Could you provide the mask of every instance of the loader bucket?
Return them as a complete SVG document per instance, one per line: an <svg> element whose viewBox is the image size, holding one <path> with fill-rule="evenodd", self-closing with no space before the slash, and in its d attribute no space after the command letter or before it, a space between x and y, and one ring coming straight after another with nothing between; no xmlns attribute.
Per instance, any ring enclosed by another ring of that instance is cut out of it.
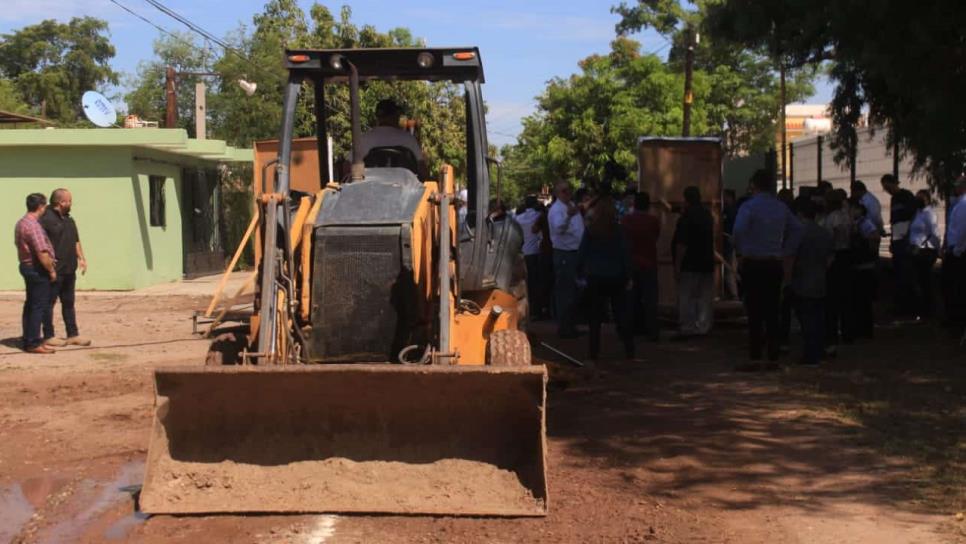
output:
<svg viewBox="0 0 966 544"><path fill-rule="evenodd" d="M177 368L157 370L155 413L140 507L148 514L255 513L371 513L511 516L544 516L548 507L545 468L545 369L541 366L512 368L416 366L365 364Z"/></svg>

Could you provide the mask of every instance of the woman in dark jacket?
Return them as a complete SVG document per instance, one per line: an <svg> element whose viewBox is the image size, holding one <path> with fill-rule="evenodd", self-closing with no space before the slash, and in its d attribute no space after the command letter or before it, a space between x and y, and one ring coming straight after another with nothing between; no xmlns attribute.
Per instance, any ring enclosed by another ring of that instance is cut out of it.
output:
<svg viewBox="0 0 966 544"><path fill-rule="evenodd" d="M588 297L590 305L589 320L589 360L598 359L600 347L600 330L608 301L611 307L619 335L624 345L626 358L634 358L634 345L629 316L625 306L630 280L630 269L629 258L613 198L602 194L587 216L587 226L578 251L578 273L586 279Z"/></svg>

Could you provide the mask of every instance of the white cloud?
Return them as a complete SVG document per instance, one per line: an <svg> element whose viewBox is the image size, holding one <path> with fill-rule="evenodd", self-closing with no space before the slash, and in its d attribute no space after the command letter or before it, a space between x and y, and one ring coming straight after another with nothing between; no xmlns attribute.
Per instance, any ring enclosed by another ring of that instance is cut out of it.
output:
<svg viewBox="0 0 966 544"><path fill-rule="evenodd" d="M541 38L572 42L606 42L612 40L615 35L613 21L608 20L557 14L543 14L519 12L502 12L485 14L482 19L484 25L503 30L510 30L526 32L536 34Z"/></svg>
<svg viewBox="0 0 966 544"><path fill-rule="evenodd" d="M459 25L463 27L470 25L489 31L517 31L529 34L539 39L581 43L590 42L608 42L614 38L615 34L614 28L616 21L615 17L603 18L584 17L559 13L539 13L520 11L482 11L476 14L470 20L450 12L426 8L409 8L404 11L406 19L411 21L430 20L439 25Z"/></svg>
<svg viewBox="0 0 966 544"><path fill-rule="evenodd" d="M486 117L488 137L490 143L500 146L509 143L516 143L516 137L522 129L521 119L534 111L535 106L534 102L487 101L488 109Z"/></svg>
<svg viewBox="0 0 966 544"><path fill-rule="evenodd" d="M37 23L46 19L53 19L64 21L74 17L89 15L113 21L118 19L119 8L113 5L106 0L5 0L3 9L0 9L0 23L4 23L4 26L23 26Z"/></svg>

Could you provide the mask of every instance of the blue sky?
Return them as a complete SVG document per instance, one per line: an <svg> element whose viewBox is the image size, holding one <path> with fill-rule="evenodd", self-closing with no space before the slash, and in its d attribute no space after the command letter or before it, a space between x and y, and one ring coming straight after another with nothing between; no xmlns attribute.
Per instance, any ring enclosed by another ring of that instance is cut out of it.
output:
<svg viewBox="0 0 966 544"><path fill-rule="evenodd" d="M483 93L489 105L488 125L492 142L498 145L511 142L520 129L520 118L533 111L534 99L553 76L567 76L577 70L577 62L589 54L607 52L618 17L609 12L616 0L494 0L480 2L434 0L353 0L342 2L321 1L336 13L343 2L352 6L354 23L371 24L382 30L402 26L410 28L415 36L424 38L430 46L475 45L480 46L487 82ZM3 0L4 7L0 12L0 32L7 32L49 18L64 20L80 15L95 16L109 21L112 40L118 50L113 67L122 72L134 74L138 61L152 57L152 42L158 34L157 30L106 0ZM261 10L265 0L165 0L164 4L217 36L224 36L243 23L250 25L252 16ZM183 27L142 0L117 0L122 4L169 30L184 31ZM651 31L635 36L645 51L667 51L664 39ZM816 101L827 99L830 93L826 85L821 85ZM307 13L312 0L300 0Z"/></svg>

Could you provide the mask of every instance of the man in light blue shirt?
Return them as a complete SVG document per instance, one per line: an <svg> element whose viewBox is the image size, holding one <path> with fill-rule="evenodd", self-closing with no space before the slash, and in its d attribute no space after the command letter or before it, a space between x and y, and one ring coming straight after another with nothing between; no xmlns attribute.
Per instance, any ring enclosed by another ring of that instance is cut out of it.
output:
<svg viewBox="0 0 966 544"><path fill-rule="evenodd" d="M802 226L789 207L775 197L775 177L766 170L757 170L751 178L753 196L741 205L736 216L733 234L735 249L739 257L739 266L745 291L745 303L749 324L749 354L752 361L760 361L762 354L762 334L764 328L769 362L774 363L779 355L780 329L779 315L782 285L789 278L797 249L802 237ZM756 363L748 368L754 370L762 368ZM777 368L773 363L765 368Z"/></svg>
<svg viewBox="0 0 966 544"><path fill-rule="evenodd" d="M857 198L862 205L866 208L866 216L878 229L881 236L885 234L880 201L871 193L867 189L864 183L860 179L851 183L851 194L852 198Z"/></svg>
<svg viewBox="0 0 966 544"><path fill-rule="evenodd" d="M946 320L953 325L962 325L966 320L966 254L966 197L966 176L962 176L957 180L955 190L956 198L950 201L951 212L948 217L944 246L942 272L944 297L946 305Z"/></svg>

